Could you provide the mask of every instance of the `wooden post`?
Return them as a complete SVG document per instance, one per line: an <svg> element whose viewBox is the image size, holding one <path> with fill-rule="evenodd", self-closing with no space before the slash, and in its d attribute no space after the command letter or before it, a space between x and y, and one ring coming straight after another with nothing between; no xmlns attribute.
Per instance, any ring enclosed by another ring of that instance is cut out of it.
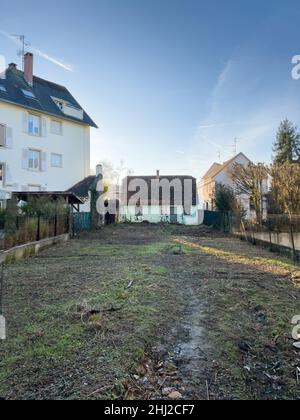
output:
<svg viewBox="0 0 300 420"><path fill-rule="evenodd" d="M296 262L297 258L297 254L295 246L294 233L292 222L292 217L290 214L290 232L292 245L293 253L293 258Z"/></svg>
<svg viewBox="0 0 300 420"><path fill-rule="evenodd" d="M54 236L57 236L57 213L55 213L54 224Z"/></svg>
<svg viewBox="0 0 300 420"><path fill-rule="evenodd" d="M37 232L36 241L40 241L40 214L38 217L37 230Z"/></svg>

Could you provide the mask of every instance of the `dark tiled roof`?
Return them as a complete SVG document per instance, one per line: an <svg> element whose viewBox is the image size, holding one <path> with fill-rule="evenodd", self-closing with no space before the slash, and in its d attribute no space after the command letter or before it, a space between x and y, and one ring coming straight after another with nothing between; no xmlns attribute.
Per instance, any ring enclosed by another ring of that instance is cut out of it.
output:
<svg viewBox="0 0 300 420"><path fill-rule="evenodd" d="M46 197L53 200L56 200L60 198L63 198L68 201L69 204L83 204L82 200L77 196L73 193L69 192L48 192L50 191L44 192L31 192L27 191L29 192L13 192L11 195L19 200L26 201L30 198L41 198Z"/></svg>
<svg viewBox="0 0 300 420"><path fill-rule="evenodd" d="M127 177L123 180L122 187L122 198L127 197L127 205L130 199L138 192L139 188L136 189L136 191L128 191L129 185L132 181L138 180L142 180L146 182L148 189L148 199L144 200L139 204L144 205L174 205L183 205L185 197L185 180L192 180L192 192L191 203L193 206L197 205L197 182L195 177L189 176L160 176L159 179L160 182L165 180L171 183L176 180L178 180L181 182L182 190L182 198L178 201L175 191L171 189L170 194L170 201L166 202L159 198L159 202L157 203L154 202L153 197L151 197L151 186L153 180L159 180L155 175L153 176L131 176Z"/></svg>
<svg viewBox="0 0 300 420"><path fill-rule="evenodd" d="M89 194L89 191L93 186L95 182L96 178L96 176L89 176L84 179L76 184L67 191L68 192L70 192L81 198L88 198Z"/></svg>
<svg viewBox="0 0 300 420"><path fill-rule="evenodd" d="M76 108L78 109L82 109L80 105L66 88L56 84L37 77L33 77L33 88L28 84L24 78L23 72L11 66L7 69L5 79L0 79L0 85L4 86L7 92L5 92L0 89L0 101L4 101L8 102L37 111L55 116L61 118L73 121L93 127L97 128L97 126L84 110L83 120L77 118L65 115L54 102L51 97L54 97L66 101ZM33 92L36 99L26 97L20 89L24 89Z"/></svg>

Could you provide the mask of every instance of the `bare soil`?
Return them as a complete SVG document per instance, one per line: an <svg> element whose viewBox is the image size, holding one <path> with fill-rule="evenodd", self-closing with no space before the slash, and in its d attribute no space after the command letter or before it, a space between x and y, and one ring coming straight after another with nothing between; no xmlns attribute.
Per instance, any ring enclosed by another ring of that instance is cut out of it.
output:
<svg viewBox="0 0 300 420"><path fill-rule="evenodd" d="M300 351L293 347L291 318L300 313L300 267L268 251L204 227L191 227L136 225L120 225L103 228L99 231L82 235L66 244L43 251L40 255L5 267L4 313L8 326L8 339L0 344L0 397L7 399L138 399L142 398L223 399L300 399L300 386L297 380L297 369L300 365Z"/></svg>

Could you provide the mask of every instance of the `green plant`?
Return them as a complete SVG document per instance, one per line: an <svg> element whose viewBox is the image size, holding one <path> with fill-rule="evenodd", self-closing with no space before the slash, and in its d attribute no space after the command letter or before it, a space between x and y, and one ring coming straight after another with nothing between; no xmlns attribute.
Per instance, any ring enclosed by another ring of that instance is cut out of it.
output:
<svg viewBox="0 0 300 420"><path fill-rule="evenodd" d="M4 210L2 215L4 223L5 239L5 248L9 248L14 246L16 244L17 238L17 223L18 209L16 200L9 200L7 206L6 210L5 211Z"/></svg>
<svg viewBox="0 0 300 420"><path fill-rule="evenodd" d="M219 184L216 189L215 198L215 203L218 210L223 212L225 213L234 212L237 207L237 201L234 192L231 188L226 186L222 184Z"/></svg>
<svg viewBox="0 0 300 420"><path fill-rule="evenodd" d="M21 244L35 241L37 236L37 218L31 218L29 219L23 218L18 222L20 222L20 226L18 232L18 242Z"/></svg>
<svg viewBox="0 0 300 420"><path fill-rule="evenodd" d="M63 199L54 200L50 200L46 197L37 198L29 199L27 203L24 204L21 208L23 214L29 216L38 216L46 219L50 219L55 217L55 215L64 215L68 214L68 207Z"/></svg>

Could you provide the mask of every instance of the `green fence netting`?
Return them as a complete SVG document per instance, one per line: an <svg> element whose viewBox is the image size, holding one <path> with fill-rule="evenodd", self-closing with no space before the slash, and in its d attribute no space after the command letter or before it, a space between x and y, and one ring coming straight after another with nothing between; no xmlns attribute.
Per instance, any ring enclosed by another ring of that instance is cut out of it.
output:
<svg viewBox="0 0 300 420"><path fill-rule="evenodd" d="M87 231L91 230L92 226L92 220L91 213L87 212L81 212L79 213L74 213L73 218L73 233L76 234L81 233L79 232Z"/></svg>
<svg viewBox="0 0 300 420"><path fill-rule="evenodd" d="M203 224L225 232L230 232L232 228L232 215L230 214L218 211L204 211L204 219Z"/></svg>

